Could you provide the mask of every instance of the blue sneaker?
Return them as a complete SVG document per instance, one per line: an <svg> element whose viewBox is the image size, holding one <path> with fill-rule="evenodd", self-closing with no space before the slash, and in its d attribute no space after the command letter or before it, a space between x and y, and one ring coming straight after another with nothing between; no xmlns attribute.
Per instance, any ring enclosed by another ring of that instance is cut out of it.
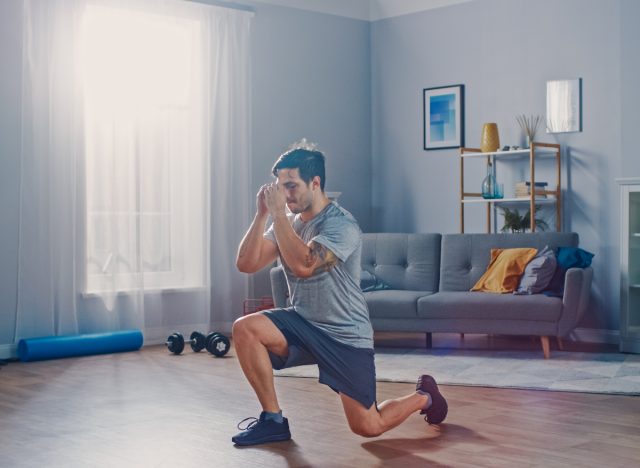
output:
<svg viewBox="0 0 640 468"><path fill-rule="evenodd" d="M438 386L434 378L429 375L422 375L418 380L416 390L420 390L429 393L431 397L431 404L428 409L421 410L420 414L426 414L425 419L429 424L439 424L446 418L448 411L448 405L446 400L439 391Z"/></svg>
<svg viewBox="0 0 640 468"><path fill-rule="evenodd" d="M247 446L267 443L281 441L286 441L291 439L291 434L289 430L288 419L283 417L283 422L279 423L275 421L265 419L265 412L262 412L259 419L253 417L245 419L238 424L238 428L241 432L232 437L232 442L240 446ZM244 429L240 427L242 423L251 420Z"/></svg>

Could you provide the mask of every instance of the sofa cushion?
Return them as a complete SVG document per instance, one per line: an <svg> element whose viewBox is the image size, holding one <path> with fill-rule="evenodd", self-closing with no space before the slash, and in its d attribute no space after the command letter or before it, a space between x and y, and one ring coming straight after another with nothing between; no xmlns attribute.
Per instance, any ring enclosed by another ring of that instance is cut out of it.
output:
<svg viewBox="0 0 640 468"><path fill-rule="evenodd" d="M397 290L432 291L437 291L440 265L441 234L370 233L364 233L361 261L363 271L367 271L392 288Z"/></svg>
<svg viewBox="0 0 640 468"><path fill-rule="evenodd" d="M474 291L483 291L497 293L508 293L512 292L517 288L520 278L524 272L527 264L535 257L537 250L530 248L516 248L512 249L491 249L491 260L487 270L476 283L471 290Z"/></svg>
<svg viewBox="0 0 640 468"><path fill-rule="evenodd" d="M417 303L418 299L426 295L432 294L431 292L421 291L387 290L382 291L373 291L364 293L369 311L370 317L383 318L417 318Z"/></svg>
<svg viewBox="0 0 640 468"><path fill-rule="evenodd" d="M418 316L422 318L469 319L529 320L546 321L554 322L558 320L562 312L562 299L541 295L517 296L511 294L497 294L481 292L470 292L441 292L418 299Z"/></svg>
<svg viewBox="0 0 640 468"><path fill-rule="evenodd" d="M445 234L442 238L441 266L439 291L469 291L486 270L490 260L490 253L492 248L510 248L527 247L542 250L546 245L555 250L561 246L578 246L578 235L574 233L538 232L534 233L504 234Z"/></svg>

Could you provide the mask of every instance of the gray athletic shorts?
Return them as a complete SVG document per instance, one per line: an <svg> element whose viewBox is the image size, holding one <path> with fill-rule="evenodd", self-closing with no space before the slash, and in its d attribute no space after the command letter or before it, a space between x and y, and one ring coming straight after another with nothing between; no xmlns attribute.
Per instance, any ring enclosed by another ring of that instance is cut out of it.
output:
<svg viewBox="0 0 640 468"><path fill-rule="evenodd" d="M376 402L376 381L373 349L355 347L339 342L301 316L293 308L262 311L264 315L269 318L284 335L288 343L289 353L287 357L282 357L269 352L273 369L281 369L303 365L317 364L319 369L319 382L328 386L338 393L342 393L356 400L368 409Z"/></svg>

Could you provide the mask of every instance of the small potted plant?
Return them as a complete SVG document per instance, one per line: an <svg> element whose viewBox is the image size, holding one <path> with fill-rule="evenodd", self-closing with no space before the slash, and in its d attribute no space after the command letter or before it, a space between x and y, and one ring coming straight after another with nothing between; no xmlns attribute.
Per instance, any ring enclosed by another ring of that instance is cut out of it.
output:
<svg viewBox="0 0 640 468"><path fill-rule="evenodd" d="M525 214L521 215L518 209L511 210L505 207L501 207L503 218L504 216L504 224L500 232L522 233L531 228L531 213L530 208ZM536 228L543 231L549 228L548 224L543 220L535 217ZM536 205L536 213L540 207Z"/></svg>

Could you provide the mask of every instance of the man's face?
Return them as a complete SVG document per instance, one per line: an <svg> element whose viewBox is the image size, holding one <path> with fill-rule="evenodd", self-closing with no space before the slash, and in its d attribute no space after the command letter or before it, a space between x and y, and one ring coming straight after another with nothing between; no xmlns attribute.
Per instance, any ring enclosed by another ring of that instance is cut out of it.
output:
<svg viewBox="0 0 640 468"><path fill-rule="evenodd" d="M287 205L290 211L295 214L301 213L311 208L313 197L312 185L314 181L310 181L308 185L300 178L298 169L285 169L278 170L278 186L283 187L286 197Z"/></svg>

